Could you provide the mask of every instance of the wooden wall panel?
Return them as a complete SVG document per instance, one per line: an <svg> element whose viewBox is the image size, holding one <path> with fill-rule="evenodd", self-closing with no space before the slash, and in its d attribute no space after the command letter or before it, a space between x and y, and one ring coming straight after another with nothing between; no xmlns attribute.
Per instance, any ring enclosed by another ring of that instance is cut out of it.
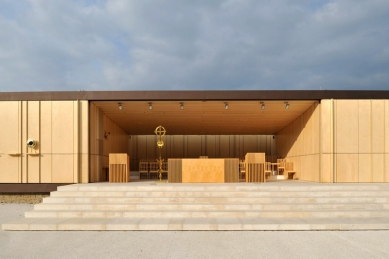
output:
<svg viewBox="0 0 389 259"><path fill-rule="evenodd" d="M320 157L320 182L326 183L330 183L333 182L332 178L332 170L331 166L332 166L331 162L331 158L332 154L327 154L323 153ZM295 169L296 171L296 168Z"/></svg>
<svg viewBox="0 0 389 259"><path fill-rule="evenodd" d="M385 100L384 107L384 141L385 151L383 151L387 154L389 154L389 100ZM385 159L385 161L389 161L387 160Z"/></svg>
<svg viewBox="0 0 389 259"><path fill-rule="evenodd" d="M79 105L79 126L78 124L79 132L79 145L80 155L79 159L80 163L79 174L79 181L77 182L84 183L88 183L89 181L89 125L89 105L88 101L78 101Z"/></svg>
<svg viewBox="0 0 389 259"><path fill-rule="evenodd" d="M52 183L52 160L51 162L52 157L51 152L52 154L52 132L51 128L52 122L52 105L51 101L42 101L40 105L41 105L41 128L40 126L41 134L40 140L39 146L40 144L41 162L41 183Z"/></svg>
<svg viewBox="0 0 389 259"><path fill-rule="evenodd" d="M0 164L1 168L0 173L0 183L19 183L21 182L21 178L20 171L21 173L20 162L20 156L16 156L5 154L1 154L0 157Z"/></svg>
<svg viewBox="0 0 389 259"><path fill-rule="evenodd" d="M27 105L28 105L27 121L27 138L35 140L39 144L34 148L27 148L27 183L40 183L40 155L39 157L40 149L40 102L38 101L29 101Z"/></svg>
<svg viewBox="0 0 389 259"><path fill-rule="evenodd" d="M358 132L359 120L357 111L358 111L358 100L337 100L336 103L336 151L341 154L351 154L358 150Z"/></svg>
<svg viewBox="0 0 389 259"><path fill-rule="evenodd" d="M176 136L172 136L172 142L171 146L172 150L171 157L174 158L184 158L184 136L182 135L174 135Z"/></svg>
<svg viewBox="0 0 389 259"><path fill-rule="evenodd" d="M137 141L137 146L138 148L137 153L139 158L142 159L146 159L147 157L147 136L138 136ZM131 155L130 156L131 158Z"/></svg>
<svg viewBox="0 0 389 259"><path fill-rule="evenodd" d="M185 157L192 158L198 158L202 155L201 152L202 136L198 135L190 135L186 136L186 140L187 140L185 144L186 144L187 156Z"/></svg>
<svg viewBox="0 0 389 259"><path fill-rule="evenodd" d="M73 181L73 155L71 154L53 154L52 157L52 182L55 183L72 183Z"/></svg>
<svg viewBox="0 0 389 259"><path fill-rule="evenodd" d="M153 159L159 156L158 152L160 152L156 149L158 149L157 144L157 137L154 135L149 135L147 136L146 137L146 157L149 159Z"/></svg>
<svg viewBox="0 0 389 259"><path fill-rule="evenodd" d="M384 156L384 180L385 182L389 182L389 154L386 153Z"/></svg>
<svg viewBox="0 0 389 259"><path fill-rule="evenodd" d="M371 154L370 154L368 152L364 153L358 154L358 178L359 182L366 183L368 183L372 181L372 176L371 172L372 166Z"/></svg>
<svg viewBox="0 0 389 259"><path fill-rule="evenodd" d="M358 162L358 154L338 154L337 153L336 158L337 164L336 162L337 170L337 177L336 181L339 182L359 182L359 176L358 171L359 173Z"/></svg>
<svg viewBox="0 0 389 259"><path fill-rule="evenodd" d="M287 158L286 160L294 163L294 168L296 172L295 178L308 181L320 181L320 179L327 179L330 177L329 173L321 178L320 173L321 169L320 162L321 164L320 155L320 116L321 116L319 104L315 103L305 112L298 118L276 135L276 141L278 156Z"/></svg>
<svg viewBox="0 0 389 259"><path fill-rule="evenodd" d="M325 170L328 175L336 175L335 182L388 182L386 175L387 161L386 157L387 151L387 136L389 132L388 105L388 100L329 100L322 101L321 134L322 138L321 141L322 145L321 170ZM333 126L331 123L332 116L331 111L331 101L334 105L333 110ZM330 155L329 159L325 157L326 153ZM332 143L334 143L335 147L331 147Z"/></svg>
<svg viewBox="0 0 389 259"><path fill-rule="evenodd" d="M372 103L371 124L371 139L372 153L375 154L383 154L385 149L384 145L385 143L385 135L384 137L385 129L385 111L384 109L385 105L384 100L373 100Z"/></svg>
<svg viewBox="0 0 389 259"><path fill-rule="evenodd" d="M217 154L216 154L219 148L219 146L217 146L217 139L216 141L217 136L213 135L210 135L206 136L201 136L202 139L205 139L206 147L206 151L205 153L201 153L201 155L204 154L204 155L209 157L210 158L216 158L217 156Z"/></svg>
<svg viewBox="0 0 389 259"><path fill-rule="evenodd" d="M359 113L358 134L359 135L358 144L359 144L358 149L361 154L369 154L371 151L371 112L372 114L371 105L371 101L369 100L359 100L358 115Z"/></svg>
<svg viewBox="0 0 389 259"><path fill-rule="evenodd" d="M220 158L228 158L233 157L230 153L231 149L230 146L232 145L230 141L230 135L221 135L220 138L219 150ZM215 157L216 159L216 156Z"/></svg>
<svg viewBox="0 0 389 259"><path fill-rule="evenodd" d="M27 126L26 128L28 117L28 102L26 101L22 101L21 104L21 154L21 183L28 183L28 178L27 173L28 169L27 167L28 163L28 159L26 153L27 153L27 149L26 142L28 137Z"/></svg>
<svg viewBox="0 0 389 259"><path fill-rule="evenodd" d="M73 154L74 134L74 125L73 102L67 101L52 101L52 137L53 141L52 146L52 152L55 154Z"/></svg>
<svg viewBox="0 0 389 259"><path fill-rule="evenodd" d="M254 152L257 150L257 137L255 136L249 135L245 135L244 137L243 135L244 147L244 154Z"/></svg>
<svg viewBox="0 0 389 259"><path fill-rule="evenodd" d="M331 142L332 136L332 123L331 118L332 110L331 105L332 107L332 100L322 100L320 106L320 135L321 137L320 142L321 150L322 154L331 154L333 150L332 145L332 140Z"/></svg>
<svg viewBox="0 0 389 259"><path fill-rule="evenodd" d="M384 182L384 154L372 154L372 169L371 167L372 175L372 182Z"/></svg>
<svg viewBox="0 0 389 259"><path fill-rule="evenodd" d="M21 155L16 155L22 153L21 146L21 102L13 101L8 101L6 102L0 102L0 121L2 122L2 126L0 128L0 133L3 137L0 142L0 183L20 183L22 170L21 165Z"/></svg>

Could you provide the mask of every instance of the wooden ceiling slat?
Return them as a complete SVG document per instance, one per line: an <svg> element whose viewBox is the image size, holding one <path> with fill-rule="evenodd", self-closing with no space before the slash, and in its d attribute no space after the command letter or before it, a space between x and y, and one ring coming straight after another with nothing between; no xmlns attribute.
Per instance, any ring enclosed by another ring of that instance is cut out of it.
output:
<svg viewBox="0 0 389 259"><path fill-rule="evenodd" d="M145 135L152 134L155 127L161 124L167 129L168 134L177 135L198 135L202 134L219 135L226 135L239 134L246 135L269 134L274 134L292 122L313 105L316 101L287 101L290 105L290 109L286 111L284 101L265 101L266 109L262 110L259 102L255 101L230 101L228 110L225 109L223 101L194 101L184 102L184 110L180 110L180 102L174 101L160 101L152 102L153 110L149 109L148 102L130 101L121 102L124 110L118 110L118 102L114 101L96 101L92 102L101 109L104 114L130 135Z"/></svg>

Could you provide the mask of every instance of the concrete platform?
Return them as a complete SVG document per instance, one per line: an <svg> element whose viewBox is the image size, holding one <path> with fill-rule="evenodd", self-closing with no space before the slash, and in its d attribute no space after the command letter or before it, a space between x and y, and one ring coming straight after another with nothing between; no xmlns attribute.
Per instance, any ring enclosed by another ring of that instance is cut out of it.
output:
<svg viewBox="0 0 389 259"><path fill-rule="evenodd" d="M297 181L285 181L266 183L206 184L174 184L149 181L147 182L78 184L59 187L57 192L52 192L50 197L44 198L43 203L35 205L33 211L25 212L25 217L2 225L2 230L165 230L234 230L238 231L251 230L380 230L389 229L389 184L322 184Z"/></svg>

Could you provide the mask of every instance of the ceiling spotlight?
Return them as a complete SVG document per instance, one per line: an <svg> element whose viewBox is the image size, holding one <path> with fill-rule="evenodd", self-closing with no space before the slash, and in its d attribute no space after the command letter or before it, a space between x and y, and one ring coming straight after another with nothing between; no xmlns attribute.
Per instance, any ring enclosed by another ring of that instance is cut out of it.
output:
<svg viewBox="0 0 389 259"><path fill-rule="evenodd" d="M149 105L149 109L152 110L153 109L152 104L150 101L148 104Z"/></svg>
<svg viewBox="0 0 389 259"><path fill-rule="evenodd" d="M124 109L123 108L121 103L118 103L118 109L120 110Z"/></svg>
<svg viewBox="0 0 389 259"><path fill-rule="evenodd" d="M180 109L183 110L184 110L184 105L182 101L180 104Z"/></svg>
<svg viewBox="0 0 389 259"><path fill-rule="evenodd" d="M285 109L289 109L290 106L288 102L284 102L285 104Z"/></svg>
<svg viewBox="0 0 389 259"><path fill-rule="evenodd" d="M229 106L228 107L228 102L223 103L225 104L225 109L228 110Z"/></svg>
<svg viewBox="0 0 389 259"><path fill-rule="evenodd" d="M265 110L265 106L264 102L260 102L261 104L261 109L264 110Z"/></svg>

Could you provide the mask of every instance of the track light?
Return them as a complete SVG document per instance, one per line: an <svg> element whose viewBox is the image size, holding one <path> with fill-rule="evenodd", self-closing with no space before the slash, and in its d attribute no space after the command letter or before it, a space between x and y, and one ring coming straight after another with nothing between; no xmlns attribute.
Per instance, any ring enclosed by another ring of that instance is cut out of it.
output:
<svg viewBox="0 0 389 259"><path fill-rule="evenodd" d="M228 102L223 103L225 104L225 109L228 110L229 106L228 107Z"/></svg>
<svg viewBox="0 0 389 259"><path fill-rule="evenodd" d="M118 109L120 110L124 109L123 108L121 103L118 103Z"/></svg>
<svg viewBox="0 0 389 259"><path fill-rule="evenodd" d="M180 109L183 110L184 110L184 105L182 101L180 104Z"/></svg>
<svg viewBox="0 0 389 259"><path fill-rule="evenodd" d="M285 109L289 109L290 106L288 102L284 102L285 104Z"/></svg>
<svg viewBox="0 0 389 259"><path fill-rule="evenodd" d="M265 106L264 102L260 102L261 104L261 109L264 110L265 110Z"/></svg>
<svg viewBox="0 0 389 259"><path fill-rule="evenodd" d="M149 105L149 109L152 110L153 109L152 104L150 101L148 104Z"/></svg>

